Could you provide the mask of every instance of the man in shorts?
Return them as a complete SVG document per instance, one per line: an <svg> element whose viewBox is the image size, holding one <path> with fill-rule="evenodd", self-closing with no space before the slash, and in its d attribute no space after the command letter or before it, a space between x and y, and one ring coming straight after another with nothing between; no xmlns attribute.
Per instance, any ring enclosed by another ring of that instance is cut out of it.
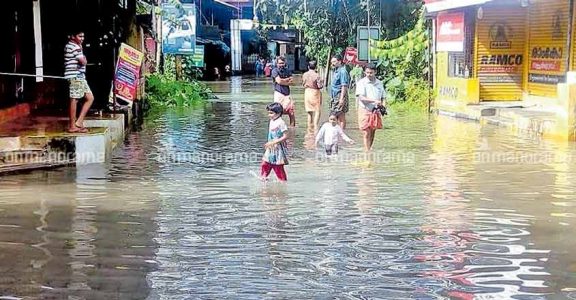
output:
<svg viewBox="0 0 576 300"><path fill-rule="evenodd" d="M349 110L348 90L350 82L350 76L345 66L342 62L342 56L338 55L332 56L331 63L334 70L332 75L331 88L330 95L331 93L331 101L330 105L331 113L337 115L339 124L342 129L346 129L346 114Z"/></svg>
<svg viewBox="0 0 576 300"><path fill-rule="evenodd" d="M370 151L373 144L376 130L382 128L381 114L379 110L378 111L379 106L386 106L385 98L387 97L382 82L376 78L376 67L372 64L370 64L365 67L365 77L357 82L356 93L358 108L358 121L359 129L362 131L365 151Z"/></svg>
<svg viewBox="0 0 576 300"><path fill-rule="evenodd" d="M279 56L276 60L276 68L272 69L271 77L273 81L274 87L274 102L280 103L284 110L284 114L288 114L290 121L290 126L295 128L295 119L294 104L291 98L290 93L290 86L293 82L292 72L287 68L286 64L286 60L283 56Z"/></svg>
<svg viewBox="0 0 576 300"><path fill-rule="evenodd" d="M70 101L69 113L70 123L68 131L72 133L85 133L89 130L83 126L83 122L94 100L94 97L88 85L85 77L87 61L83 53L82 45L84 41L84 33L81 31L74 31L70 37L69 41L65 47L65 54L64 59L65 69L64 76L68 81L69 85ZM77 104L80 99L85 99L85 100L78 118L76 117L77 111Z"/></svg>

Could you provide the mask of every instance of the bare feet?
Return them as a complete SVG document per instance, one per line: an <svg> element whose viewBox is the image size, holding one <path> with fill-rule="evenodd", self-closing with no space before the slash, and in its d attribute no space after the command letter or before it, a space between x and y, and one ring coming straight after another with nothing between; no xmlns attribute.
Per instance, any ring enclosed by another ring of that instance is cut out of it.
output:
<svg viewBox="0 0 576 300"><path fill-rule="evenodd" d="M88 129L86 128L82 128L75 126L74 127L70 127L68 130L69 133L87 133L88 131Z"/></svg>

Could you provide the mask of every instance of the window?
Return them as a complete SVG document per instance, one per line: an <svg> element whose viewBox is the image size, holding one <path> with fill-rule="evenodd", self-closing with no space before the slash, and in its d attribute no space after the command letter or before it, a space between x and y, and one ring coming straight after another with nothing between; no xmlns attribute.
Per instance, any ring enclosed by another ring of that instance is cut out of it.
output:
<svg viewBox="0 0 576 300"><path fill-rule="evenodd" d="M474 39L475 16L468 11L465 15L465 30L464 48L462 52L448 52L448 67L449 65L448 74L449 77L467 78L472 78L473 69Z"/></svg>
<svg viewBox="0 0 576 300"><path fill-rule="evenodd" d="M363 61L368 61L368 57L369 39L378 40L380 37L379 32L379 28L375 26L371 26L370 33L370 38L368 31L369 31L367 26L358 26L357 33L357 38L358 60ZM374 61L378 60L374 53L370 53L370 58Z"/></svg>

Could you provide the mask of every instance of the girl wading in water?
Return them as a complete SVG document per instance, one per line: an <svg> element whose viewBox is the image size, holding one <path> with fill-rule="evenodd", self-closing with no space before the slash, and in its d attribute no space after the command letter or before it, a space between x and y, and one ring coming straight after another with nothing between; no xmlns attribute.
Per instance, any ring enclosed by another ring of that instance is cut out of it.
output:
<svg viewBox="0 0 576 300"><path fill-rule="evenodd" d="M283 167L289 163L287 158L288 152L286 142L288 138L288 127L281 117L284 110L281 104L275 102L266 107L270 120L268 134L268 140L264 147L265 147L265 152L262 159L261 170L261 179L265 181L273 169L279 181L287 182L287 176Z"/></svg>

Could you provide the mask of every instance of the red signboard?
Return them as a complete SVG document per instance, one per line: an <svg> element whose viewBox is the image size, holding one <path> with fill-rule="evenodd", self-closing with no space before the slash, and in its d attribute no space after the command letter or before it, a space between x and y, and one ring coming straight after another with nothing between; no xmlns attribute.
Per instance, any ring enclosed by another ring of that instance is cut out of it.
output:
<svg viewBox="0 0 576 300"><path fill-rule="evenodd" d="M537 71L546 71L557 72L561 70L561 63L560 61L556 61L536 60L531 60L530 70Z"/></svg>
<svg viewBox="0 0 576 300"><path fill-rule="evenodd" d="M437 24L436 31L437 42L436 47L438 52L462 52L464 49L464 41L465 37L464 30L464 13L461 12L457 13L439 13L436 20Z"/></svg>
<svg viewBox="0 0 576 300"><path fill-rule="evenodd" d="M343 62L346 64L357 64L358 62L358 53L357 49L352 47L347 47L344 55Z"/></svg>

